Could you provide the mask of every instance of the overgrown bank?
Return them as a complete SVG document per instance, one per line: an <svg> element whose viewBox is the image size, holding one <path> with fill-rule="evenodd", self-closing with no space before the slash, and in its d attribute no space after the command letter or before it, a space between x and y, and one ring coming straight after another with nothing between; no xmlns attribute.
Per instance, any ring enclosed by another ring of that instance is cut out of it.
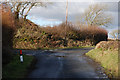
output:
<svg viewBox="0 0 120 80"><path fill-rule="evenodd" d="M90 51L87 53L85 54L88 56L95 60L95 61L100 63L103 68L104 66L105 72L109 77L110 78L117 78L118 76L118 60L119 62L118 58L119 60L118 55L118 47L119 49L118 45L118 41L105 41L107 42L104 41L99 43L98 43L96 47L97 48Z"/></svg>
<svg viewBox="0 0 120 80"><path fill-rule="evenodd" d="M16 34L14 38L13 45L14 43L13 47L15 48L24 49L35 49L52 48L58 48L73 47L90 46L96 45L99 41L102 41L107 40L108 34L107 36L107 31L103 29L96 26L89 26L85 27L85 26L81 28L77 28L72 24L68 23L67 25L64 23L61 24L57 26L51 27L41 27L35 24L29 20L23 21L22 18L19 22L19 23Z"/></svg>

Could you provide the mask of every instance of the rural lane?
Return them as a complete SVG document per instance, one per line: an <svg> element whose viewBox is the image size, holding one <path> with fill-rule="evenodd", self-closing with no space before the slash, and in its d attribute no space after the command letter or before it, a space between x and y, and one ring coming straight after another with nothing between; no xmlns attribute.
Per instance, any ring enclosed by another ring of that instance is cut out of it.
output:
<svg viewBox="0 0 120 80"><path fill-rule="evenodd" d="M102 67L101 67L92 60L84 55L86 53L93 48L82 48L80 49L67 49L45 50L23 50L23 53L27 55L34 55L36 57L37 61L38 62L34 65L35 67L35 69L26 77L31 78L107 78L107 77L103 72Z"/></svg>

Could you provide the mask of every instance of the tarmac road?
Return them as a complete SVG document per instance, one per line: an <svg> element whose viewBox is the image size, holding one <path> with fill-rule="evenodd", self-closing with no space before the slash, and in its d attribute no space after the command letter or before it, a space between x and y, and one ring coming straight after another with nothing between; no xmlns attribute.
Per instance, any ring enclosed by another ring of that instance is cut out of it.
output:
<svg viewBox="0 0 120 80"><path fill-rule="evenodd" d="M28 55L34 55L36 57L37 61L36 65L35 66L34 64L35 68L28 76L28 78L107 78L107 77L103 72L102 67L98 66L98 64L97 64L93 61L84 55L86 53L93 48L83 48L81 49L70 49L52 50L46 51L48 50L23 50L23 54L24 53Z"/></svg>

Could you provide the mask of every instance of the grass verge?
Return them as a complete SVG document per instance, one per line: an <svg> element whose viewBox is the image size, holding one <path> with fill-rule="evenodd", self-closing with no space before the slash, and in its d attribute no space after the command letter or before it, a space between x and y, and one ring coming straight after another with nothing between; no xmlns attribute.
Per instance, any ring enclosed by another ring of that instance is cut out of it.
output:
<svg viewBox="0 0 120 80"><path fill-rule="evenodd" d="M23 55L24 61L23 63L20 62L19 55L18 54L14 54L13 59L12 61L5 66L4 66L2 70L4 70L2 72L2 76L3 80L5 78L24 78L25 76L28 72L28 70L30 66L32 61L33 61L34 57L33 56Z"/></svg>
<svg viewBox="0 0 120 80"><path fill-rule="evenodd" d="M103 68L104 66L105 72L108 76L110 78L117 78L118 76L118 51L116 50L107 50L103 51L102 49L94 49L92 50L87 53L86 54L86 55L95 60L95 61L100 63Z"/></svg>

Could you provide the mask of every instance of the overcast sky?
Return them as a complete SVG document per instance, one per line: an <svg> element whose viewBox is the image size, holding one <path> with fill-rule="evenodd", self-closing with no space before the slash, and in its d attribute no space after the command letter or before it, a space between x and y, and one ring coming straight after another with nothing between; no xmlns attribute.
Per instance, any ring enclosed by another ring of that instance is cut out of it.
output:
<svg viewBox="0 0 120 80"><path fill-rule="evenodd" d="M51 26L59 24L63 22L65 22L66 6L66 2L53 2L53 4L49 5L45 8L46 7L36 7L30 10L32 11L29 12L29 15L26 17L31 20L37 24L41 26L51 25L49 26ZM76 1L72 2L72 0L71 1L67 0L69 1L68 4L68 21L75 23L76 21L80 20L80 17L83 12L84 14L84 10L88 8L89 5L98 3L101 4L106 4L108 7L108 11L107 9L106 14L108 14L109 16L109 14L113 16L113 20L111 25L107 28L104 29L107 29L109 33L113 30L116 29L118 29L118 3L117 1L119 0L113 0L117 2L109 2L112 0L106 0L106 2L102 3L104 2L100 3L102 2L96 2L99 0L89 0L90 1L88 2L80 2ZM84 1L88 1L88 0L86 0ZM111 37L110 34L109 37Z"/></svg>

